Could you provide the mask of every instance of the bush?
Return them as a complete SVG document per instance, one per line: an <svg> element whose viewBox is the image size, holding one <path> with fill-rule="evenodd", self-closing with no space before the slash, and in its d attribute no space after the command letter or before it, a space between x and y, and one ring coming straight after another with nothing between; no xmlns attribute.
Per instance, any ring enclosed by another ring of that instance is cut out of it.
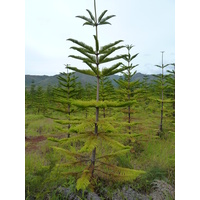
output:
<svg viewBox="0 0 200 200"><path fill-rule="evenodd" d="M140 179L138 179L133 183L132 187L138 191L140 191L144 193L150 193L152 185L152 183L156 180L165 180L166 182L167 178L166 179L167 175L167 171L163 169L156 167L151 168L149 171L146 171L146 174L142 175Z"/></svg>

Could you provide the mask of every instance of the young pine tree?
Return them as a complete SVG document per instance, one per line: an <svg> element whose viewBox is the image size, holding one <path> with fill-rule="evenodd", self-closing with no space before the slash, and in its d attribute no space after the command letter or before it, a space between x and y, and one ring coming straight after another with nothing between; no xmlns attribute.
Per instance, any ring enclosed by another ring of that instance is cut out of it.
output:
<svg viewBox="0 0 200 200"><path fill-rule="evenodd" d="M101 25L110 24L109 19L115 16L116 15L112 15L105 17L104 17L107 11L107 10L103 11L101 15L97 18L96 4L96 0L94 0L94 9L95 15L93 15L91 11L87 10L90 16L90 18L88 18L84 16L77 16L77 17L82 19L86 22L82 25L89 25L93 27L95 27L95 35L93 35L95 42L95 49L92 48L94 47L89 46L84 43L74 39L67 39L70 41L78 45L78 47L74 46L70 48L77 51L80 53L86 57L84 57L73 55L68 56L70 57L81 60L91 69L87 70L81 70L77 68L73 67L68 67L68 68L81 73L88 75L95 76L97 79L97 87L96 100L98 103L99 99L99 96L100 78L112 75L119 72L123 71L123 69L118 67L120 67L122 63L120 61L116 64L109 68L105 68L102 70L100 70L100 65L108 62L117 60L122 58L126 55L118 55L114 57L111 58L107 57L117 50L122 48L125 46L115 46L118 44L122 42L122 40L119 40L104 46L100 48L99 46L98 31L98 27ZM94 134L98 135L98 130L99 112L99 108L97 105L96 110L96 114L95 127ZM92 164L94 167L95 163L96 148L94 148L92 154Z"/></svg>
<svg viewBox="0 0 200 200"><path fill-rule="evenodd" d="M62 113L67 114L67 116L65 120L56 120L56 122L67 126L69 130L71 126L71 123L79 123L71 120L71 113L75 112L73 111L75 110L71 108L71 100L79 93L79 89L76 87L77 85L76 79L79 77L75 77L74 73L63 72L57 77L59 81L59 87L55 88L54 89L54 96L56 96L53 101L57 103L57 107L52 107L52 109ZM70 136L69 131L67 137L69 138Z"/></svg>
<svg viewBox="0 0 200 200"><path fill-rule="evenodd" d="M121 97L123 97L124 102L125 101L129 101L134 100L134 96L136 92L136 89L139 83L139 81L138 80L134 81L131 80L132 78L136 73L136 71L132 72L132 70L138 65L134 65L130 62L138 55L138 53L132 56L131 57L130 50L132 49L133 45L127 45L126 47L128 51L128 53L126 57L124 57L124 59L127 63L127 69L124 73L123 71L124 79L122 78L118 80L115 80L115 82L119 85L119 89L118 92ZM131 131L131 113L133 113L133 110L132 110L130 105L128 105L128 110L123 111L128 114L128 132L130 135Z"/></svg>
<svg viewBox="0 0 200 200"><path fill-rule="evenodd" d="M90 83L86 83L83 91L83 96L82 100L84 100L88 101L94 99L95 99L96 94L95 90L95 86L94 85ZM90 110L87 106L86 108L82 108L85 112L85 117L88 118L88 115Z"/></svg>
<svg viewBox="0 0 200 200"><path fill-rule="evenodd" d="M161 68L162 72L160 75L153 75L158 79L154 81L157 83L157 87L159 94L160 92L161 98L159 99L158 97L157 101L161 103L161 115L160 119L159 132L159 136L161 136L161 134L163 131L163 113L164 97L164 89L166 88L166 84L165 84L166 82L164 72L164 68L166 68L166 67L171 64L168 64L164 65L163 62L163 55L164 51L160 52L162 53L162 63L161 67L160 65L155 65L156 67ZM166 100L165 102L167 102Z"/></svg>
<svg viewBox="0 0 200 200"><path fill-rule="evenodd" d="M168 70L166 71L170 74L166 75L166 84L167 84L166 88L167 92L166 92L168 97L171 99L172 107L172 116L175 117L175 63L174 63L170 65L174 66L174 69L170 70Z"/></svg>
<svg viewBox="0 0 200 200"><path fill-rule="evenodd" d="M129 105L131 102L124 102L100 101L100 81L103 77L107 77L114 74L128 69L128 67L121 67L123 63L119 62L108 68L100 68L100 65L126 57L126 55L119 55L112 57L108 57L115 51L124 47L125 46L115 46L122 42L122 39L101 47L99 46L98 27L106 24L110 24L109 19L116 15L112 15L105 17L107 10L103 11L99 17L97 16L96 5L96 0L94 0L94 16L91 11L87 10L90 18L83 16L77 16L85 21L84 25L89 25L96 28L94 38L95 44L95 48L77 40L71 38L67 39L79 46L72 46L71 49L76 50L84 56L69 55L71 57L82 61L90 68L85 70L67 66L69 69L88 75L96 77L97 84L96 87L96 101L73 101L72 104L79 107L92 107L96 109L95 120L91 119L88 119L81 124L69 129L77 134L77 135L71 138L60 140L51 139L51 140L63 143L68 143L80 141L82 145L72 152L62 148L54 147L55 150L65 152L70 158L70 162L69 162L60 166L70 167L76 165L81 165L78 171L74 172L72 174L79 174L79 178L77 181L77 190L81 189L83 190L87 188L95 177L101 177L107 179L123 181L128 180L132 180L144 172L143 171L123 168L110 164L109 160L117 155L129 152L131 147L124 145L117 141L117 137L119 139L130 137L131 136L117 133L114 127L105 119L100 119L99 114L99 109L102 108L116 106L122 106ZM65 173L66 174L72 173L72 172L73 171Z"/></svg>
<svg viewBox="0 0 200 200"><path fill-rule="evenodd" d="M46 100L44 91L42 87L43 86L38 86L36 91L35 98L35 107L37 110L38 115L40 112L43 112L44 115L47 109L46 104Z"/></svg>
<svg viewBox="0 0 200 200"><path fill-rule="evenodd" d="M99 90L100 96L100 100L103 101L109 100L113 100L115 91L114 86L112 84L111 80L107 77L102 77L100 80L100 92ZM105 119L106 115L106 109L104 106L103 111L103 116ZM109 109L111 109L110 107Z"/></svg>
<svg viewBox="0 0 200 200"><path fill-rule="evenodd" d="M143 105L144 111L148 106L150 101L149 98L151 96L150 85L149 79L147 75L144 75L143 79L141 83L141 96L140 94L141 102L139 102Z"/></svg>
<svg viewBox="0 0 200 200"><path fill-rule="evenodd" d="M30 99L30 106L33 110L35 108L36 94L36 89L35 82L36 81L32 80L30 91L30 97L29 95Z"/></svg>

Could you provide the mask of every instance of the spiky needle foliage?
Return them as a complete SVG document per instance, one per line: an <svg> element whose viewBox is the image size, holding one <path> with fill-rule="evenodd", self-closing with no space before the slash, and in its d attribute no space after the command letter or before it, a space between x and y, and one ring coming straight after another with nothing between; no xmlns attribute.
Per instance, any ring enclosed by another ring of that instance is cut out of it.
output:
<svg viewBox="0 0 200 200"><path fill-rule="evenodd" d="M68 125L68 129L70 129L71 125L70 118L71 113L72 113L75 111L71 109L71 100L78 94L79 90L76 86L77 84L76 79L78 78L76 77L75 77L74 73L63 72L56 78L58 78L60 87L56 88L54 88L54 92L56 96L57 97L53 100L59 105L56 107L50 107L54 110L67 114L67 120L65 120L65 122L62 120L54 120L58 123ZM77 122L73 122L72 120L72 123L79 123ZM70 137L70 135L68 132L68 137ZM66 67L68 66L67 64Z"/></svg>
<svg viewBox="0 0 200 200"><path fill-rule="evenodd" d="M87 9L87 11L89 14L90 18L88 18L84 16L77 16L77 17L82 19L86 22L82 25L89 25L95 27L96 31L96 34L94 35L95 45L95 49L92 48L94 47L89 46L86 44L77 40L71 38L69 39L68 40L78 45L78 47L74 46L70 48L74 50L75 50L82 54L83 54L84 57L73 55L68 56L70 57L81 60L91 69L87 70L81 70L75 67L68 67L68 68L81 73L97 77L97 87L96 100L98 103L99 99L99 82L101 77L103 77L111 75L124 70L125 69L119 68L122 64L121 61L109 68L105 68L102 70L100 70L100 64L105 63L123 58L126 55L118 55L112 58L108 57L111 54L117 50L122 48L125 46L115 46L118 44L122 42L122 40L119 40L104 46L100 48L99 44L98 35L98 27L99 25L110 24L109 19L115 16L116 15L112 15L105 17L104 17L107 11L103 11L101 15L97 19L96 2L95 0L94 1L94 9L95 15L91 14L93 13ZM96 107L96 114L95 129L94 133L98 136L98 129L99 111L99 107ZM96 149L93 150L92 160L93 166L95 163L95 159Z"/></svg>
<svg viewBox="0 0 200 200"><path fill-rule="evenodd" d="M114 86L112 84L111 79L110 81L109 77L102 77L100 80L100 92L99 90L100 96L100 101L109 101L113 100L115 91ZM103 116L105 119L106 115L106 109L104 106L103 111ZM110 107L109 109L111 109Z"/></svg>
<svg viewBox="0 0 200 200"><path fill-rule="evenodd" d="M168 91L167 95L169 96L172 102L172 110L173 108L172 116L175 117L175 63L174 63L170 65L174 66L174 69L172 70L167 70L168 74L169 73L166 77L166 81L167 85L166 88Z"/></svg>
<svg viewBox="0 0 200 200"><path fill-rule="evenodd" d="M123 181L128 180L132 180L144 172L131 169L121 168L114 165L108 164L109 160L110 159L118 154L124 153L130 150L130 146L125 146L114 139L120 135L116 133L114 127L104 121L103 123L99 117L99 108L102 107L102 108L112 106L124 106L124 103L129 105L133 102L122 102L100 101L100 80L103 78L128 69L128 67L122 67L121 61L108 68L100 69L100 65L111 61L115 61L128 56L126 55L119 55L112 57L108 57L114 52L124 47L123 45L117 46L123 40L119 40L104 46L100 47L98 36L98 26L100 25L111 24L107 21L116 15L105 16L107 10L103 11L101 15L97 18L96 4L96 0L94 0L94 15L87 9L90 18L83 16L76 16L84 20L84 25L89 25L95 27L96 33L94 36L95 48L92 47L80 41L71 38L67 39L78 46L73 46L70 48L82 54L82 56L72 55L68 56L82 61L90 68L85 70L67 66L67 68L81 73L96 77L97 79L96 101L72 101L71 103L79 107L96 107L96 114L95 123L92 119L88 119L81 124L73 128L70 128L71 132L75 132L77 135L71 138L67 138L63 140L55 140L51 138L54 142L58 142L62 144L77 142L84 145L78 147L78 154L74 147L73 153L60 147L54 147L55 150L65 152L66 155L71 158L68 163L59 165L60 167L65 166L66 167L80 165L81 163L81 168L74 174L79 174L79 178L77 182L77 189L85 189L91 184L92 180L96 175L105 178L110 177L110 179ZM134 137L132 135L127 135L126 138ZM73 173L75 172L67 172L66 174Z"/></svg>
<svg viewBox="0 0 200 200"><path fill-rule="evenodd" d="M163 130L163 113L164 97L164 88L166 88L165 81L164 72L164 68L165 68L170 65L172 64L168 64L164 65L163 62L163 53L165 52L162 52L162 63L161 67L160 65L155 65L156 67L161 68L162 72L161 75L153 75L158 78L157 79L156 81L159 87L157 88L160 88L161 98L162 99L157 99L157 101L161 102L161 115L159 129L159 136L160 134Z"/></svg>
<svg viewBox="0 0 200 200"><path fill-rule="evenodd" d="M129 101L135 98L133 98L133 97L136 92L136 88L139 83L139 81L138 80L134 81L131 81L131 79L136 73L136 71L132 72L132 70L139 65L134 65L130 62L138 55L138 53L132 56L131 57L130 50L132 49L133 45L126 45L126 47L128 51L128 53L124 59L127 63L127 67L126 65L127 70L121 73L124 75L124 79L115 80L115 82L119 85L120 89L118 91L119 95L125 98L122 99L125 101ZM131 122L131 113L133 113L133 110L131 110L131 106L129 104L128 106L128 110L124 112L128 113L128 123L130 124ZM131 126L129 125L128 127L129 133L130 135L131 131Z"/></svg>

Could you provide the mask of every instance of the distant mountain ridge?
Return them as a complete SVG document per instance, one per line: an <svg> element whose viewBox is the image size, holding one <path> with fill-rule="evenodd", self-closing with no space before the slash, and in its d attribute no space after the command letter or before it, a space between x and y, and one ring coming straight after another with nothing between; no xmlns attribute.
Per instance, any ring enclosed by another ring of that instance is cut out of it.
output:
<svg viewBox="0 0 200 200"><path fill-rule="evenodd" d="M33 80L36 86L42 86L43 88L47 88L48 85L54 86L58 86L58 81L57 77L58 75L49 76L45 75L25 75L25 86L26 88L30 88ZM77 81L82 82L80 83L84 86L87 83L95 84L96 78L91 76L86 75L76 72L75 71L75 76L79 77L78 78ZM139 79L141 81L143 80L144 74L140 73L136 73L133 78L133 80ZM118 80L120 76L117 75L113 75L109 77L112 81L112 82L115 87L117 85L113 79L114 79ZM150 81L155 78L154 77L153 75L146 75L148 76L148 80Z"/></svg>

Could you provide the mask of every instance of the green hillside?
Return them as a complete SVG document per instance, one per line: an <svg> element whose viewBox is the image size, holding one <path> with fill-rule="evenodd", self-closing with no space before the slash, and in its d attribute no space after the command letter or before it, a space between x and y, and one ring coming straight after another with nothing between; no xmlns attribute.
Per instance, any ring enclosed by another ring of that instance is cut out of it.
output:
<svg viewBox="0 0 200 200"><path fill-rule="evenodd" d="M44 88L45 88L49 85L53 86L57 86L58 85L58 81L57 77L58 75L51 76L43 75L25 75L25 87L28 88L31 86L33 80L36 86L41 86ZM95 77L90 76L78 73L77 71L74 75L78 77L77 81L82 82L80 83L84 86L87 82L88 83L94 84L96 79L95 78ZM138 79L141 81L143 80L144 74L138 73L136 73L133 79L133 80ZM113 85L116 86L116 84L113 79L114 79L118 80L120 76L117 75L113 75L109 77L112 81ZM149 80L150 82L153 78L154 79L153 75L148 75Z"/></svg>

